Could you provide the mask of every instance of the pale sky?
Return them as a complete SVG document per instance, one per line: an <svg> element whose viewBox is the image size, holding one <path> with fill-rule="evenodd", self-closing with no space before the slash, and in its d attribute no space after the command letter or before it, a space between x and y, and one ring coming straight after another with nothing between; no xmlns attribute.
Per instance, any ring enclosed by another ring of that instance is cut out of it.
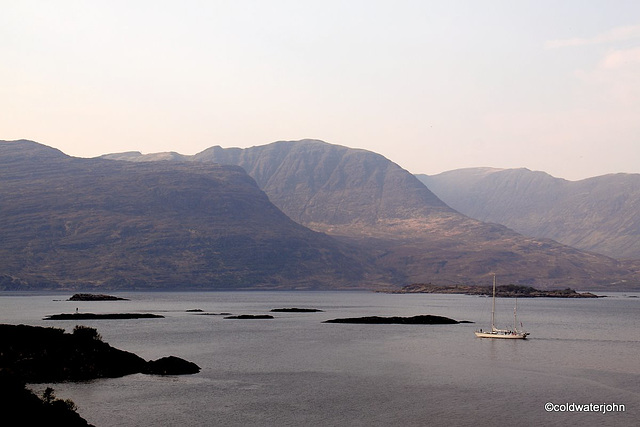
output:
<svg viewBox="0 0 640 427"><path fill-rule="evenodd" d="M123 151L196 153L212 146L243 147L307 138L378 152L411 172L431 174L464 167L488 166L505 168L524 167L572 180L616 172L640 173L640 1L580 1L400 0L243 1L0 0L0 139L30 139L82 158Z"/></svg>

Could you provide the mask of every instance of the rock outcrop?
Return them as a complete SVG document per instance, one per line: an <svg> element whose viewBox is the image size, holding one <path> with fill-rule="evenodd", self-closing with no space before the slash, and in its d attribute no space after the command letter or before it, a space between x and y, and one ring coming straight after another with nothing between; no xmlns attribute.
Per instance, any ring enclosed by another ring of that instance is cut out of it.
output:
<svg viewBox="0 0 640 427"><path fill-rule="evenodd" d="M168 356L152 361L147 362L146 368L142 373L160 375L176 375L193 374L197 373L201 370L196 364L174 356Z"/></svg>

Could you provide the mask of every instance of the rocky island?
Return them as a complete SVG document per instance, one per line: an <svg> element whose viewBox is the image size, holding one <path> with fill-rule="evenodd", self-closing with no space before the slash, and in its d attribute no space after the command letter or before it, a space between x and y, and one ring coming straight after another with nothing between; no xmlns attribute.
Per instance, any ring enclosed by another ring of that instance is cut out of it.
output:
<svg viewBox="0 0 640 427"><path fill-rule="evenodd" d="M280 308L276 309L269 310L272 312L277 312L296 313L303 313L316 312L320 312L324 311L319 309L305 308Z"/></svg>
<svg viewBox="0 0 640 427"><path fill-rule="evenodd" d="M453 324L466 323L472 323L468 321L458 321L447 317L432 315L416 315L418 316L406 317L387 317L371 316L356 318L341 318L329 320L322 323L339 323L362 324L400 324L423 325Z"/></svg>
<svg viewBox="0 0 640 427"><path fill-rule="evenodd" d="M257 319L255 320L266 319L273 319L274 317L270 315L236 315L232 316L228 316L223 318L224 319L233 319L248 320Z"/></svg>
<svg viewBox="0 0 640 427"><path fill-rule="evenodd" d="M207 316L230 316L233 314L226 312L217 313L207 312L197 312L193 314Z"/></svg>
<svg viewBox="0 0 640 427"><path fill-rule="evenodd" d="M109 295L101 294L77 293L71 297L66 301L126 301L129 299Z"/></svg>
<svg viewBox="0 0 640 427"><path fill-rule="evenodd" d="M148 313L108 313L104 314L86 313L77 312L75 313L65 313L46 316L43 320L86 320L109 319L140 319L163 318L165 316Z"/></svg>
<svg viewBox="0 0 640 427"><path fill-rule="evenodd" d="M496 297L511 297L526 298L541 297L564 298L600 298L596 295L588 292L579 293L574 290L569 288L556 290L539 290L532 287L509 284L511 285L500 285L496 287ZM380 291L386 293L396 293L400 294L415 293L459 294L471 295L488 296L492 296L492 286L450 285L434 285L430 284L413 284L405 286L398 290Z"/></svg>

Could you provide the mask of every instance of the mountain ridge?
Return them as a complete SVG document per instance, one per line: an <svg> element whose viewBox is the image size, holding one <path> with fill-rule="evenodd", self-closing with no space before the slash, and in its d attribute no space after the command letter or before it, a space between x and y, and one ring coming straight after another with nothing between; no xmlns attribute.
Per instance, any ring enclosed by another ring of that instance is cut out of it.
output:
<svg viewBox="0 0 640 427"><path fill-rule="evenodd" d="M208 163L158 162L143 164L102 159L75 159L43 145L24 140L13 142L0 141L0 231L3 236L0 246L0 288L25 290L45 287L55 289L97 288L162 289L170 287L198 289L295 289L371 287L385 275L370 265L363 251L297 224L275 207L241 167Z"/></svg>
<svg viewBox="0 0 640 427"><path fill-rule="evenodd" d="M497 222L529 236L549 238L580 249L599 253L619 259L640 259L640 174L609 174L577 181L567 181L542 172L535 172L524 169L486 170L465 169L447 172L433 176L417 175L420 179L452 207L465 214L483 221Z"/></svg>
<svg viewBox="0 0 640 427"><path fill-rule="evenodd" d="M484 284L491 273L497 272L508 281L544 289L569 286L580 289L606 288L613 283L637 282L636 273L612 258L582 252L547 239L528 238L498 224L487 224L461 214L445 204L413 175L379 154L335 145L316 140L281 141L261 146L225 149L217 145L185 159L194 162L216 162L241 166L253 177L274 204L294 220L310 228L375 251L377 265L402 272L405 282L461 283ZM150 155L142 155L136 161L150 160ZM117 153L106 158L119 158Z"/></svg>

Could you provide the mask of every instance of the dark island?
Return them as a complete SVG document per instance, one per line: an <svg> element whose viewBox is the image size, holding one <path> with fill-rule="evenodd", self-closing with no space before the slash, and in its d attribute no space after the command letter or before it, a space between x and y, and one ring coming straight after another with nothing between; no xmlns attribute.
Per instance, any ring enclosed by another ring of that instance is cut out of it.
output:
<svg viewBox="0 0 640 427"><path fill-rule="evenodd" d="M201 312L197 312L196 315L211 316L231 316L231 313L225 312L219 313Z"/></svg>
<svg viewBox="0 0 640 427"><path fill-rule="evenodd" d="M224 319L238 319L242 320L263 319L273 319L274 317L270 315L238 315L234 316L230 316L222 318Z"/></svg>
<svg viewBox="0 0 640 427"><path fill-rule="evenodd" d="M509 284L511 285L500 285L496 287L496 297L508 297L529 298L540 297L563 298L600 298L596 295L588 292L579 293L574 290L569 288L558 290L539 290L532 287ZM492 296L492 286L450 285L412 284L403 287L398 290L379 291L386 293L406 294L411 293L462 294L469 295Z"/></svg>
<svg viewBox="0 0 640 427"><path fill-rule="evenodd" d="M109 295L99 294L77 293L71 297L66 301L125 301L129 299Z"/></svg>
<svg viewBox="0 0 640 427"><path fill-rule="evenodd" d="M324 311L319 309L301 308L279 308L277 309L273 309L269 311L273 312L277 312L300 313L319 312L323 312Z"/></svg>
<svg viewBox="0 0 640 427"><path fill-rule="evenodd" d="M341 318L329 320L322 323L338 323L361 324L400 324L423 325L453 324L466 323L472 323L467 321L459 321L442 316L428 315L416 315L418 316L406 317L384 317L374 316L355 318Z"/></svg>
<svg viewBox="0 0 640 427"><path fill-rule="evenodd" d="M105 314L85 313L64 313L60 314L56 314L47 316L42 320L85 320L108 319L139 319L162 318L165 316L147 313L109 313Z"/></svg>

